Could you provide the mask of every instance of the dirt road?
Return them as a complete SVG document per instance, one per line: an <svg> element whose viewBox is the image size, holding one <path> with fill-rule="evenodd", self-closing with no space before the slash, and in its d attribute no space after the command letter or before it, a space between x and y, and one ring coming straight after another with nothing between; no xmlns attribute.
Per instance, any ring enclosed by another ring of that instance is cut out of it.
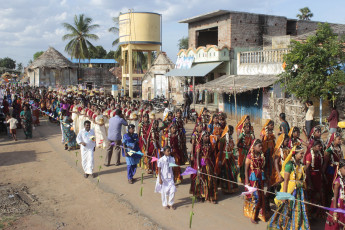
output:
<svg viewBox="0 0 345 230"><path fill-rule="evenodd" d="M14 142L2 136L0 140L0 168L1 182L0 187L6 185L16 187L27 186L31 194L37 198L30 209L22 215L11 215L16 217L16 221L12 222L13 218L3 222L12 224L8 229L189 229L189 219L191 208L191 197L189 193L189 179L185 179L184 183L178 187L175 199L177 210L164 210L161 206L160 195L154 193L155 178L144 173L143 195L140 196L141 185L140 180L132 185L127 183L126 170L126 165L104 167L103 162L106 151L98 149L95 154L95 171L99 171L99 166L102 166L98 182L97 178L84 179L80 163L80 151L64 151L61 142L60 128L54 124L44 121L41 126L34 129L34 138L28 141L24 140L22 130L18 130L20 141ZM219 203L215 205L208 203L195 203L192 229L266 229L266 223L260 222L258 226L251 224L249 219L245 218L242 212L243 202L240 193L226 196L219 192ZM140 178L142 171L138 170L135 178ZM191 131L191 125L187 125L187 131ZM321 229L316 226L311 229ZM121 158L122 164L126 161Z"/></svg>

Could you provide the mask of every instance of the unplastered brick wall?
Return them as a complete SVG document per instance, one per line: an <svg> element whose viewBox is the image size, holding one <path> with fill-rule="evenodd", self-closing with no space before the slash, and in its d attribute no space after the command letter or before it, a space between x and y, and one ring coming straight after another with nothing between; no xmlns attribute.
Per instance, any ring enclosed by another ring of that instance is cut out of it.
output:
<svg viewBox="0 0 345 230"><path fill-rule="evenodd" d="M285 112L286 116L286 119L291 127L296 126L300 128L304 127L305 125L305 116L304 105L298 100L279 98L270 98L269 101L269 113L270 119L273 119L277 125L278 127L280 123L279 118L279 114L283 112Z"/></svg>
<svg viewBox="0 0 345 230"><path fill-rule="evenodd" d="M117 84L118 82L116 77L106 68L82 68L81 71L81 81L84 83L88 82L92 82L94 84L98 87L103 87L107 89L111 89L112 84Z"/></svg>
<svg viewBox="0 0 345 230"><path fill-rule="evenodd" d="M287 19L284 17L264 15L253 14L245 13L230 13L231 23L231 47L255 47L263 45L263 36L266 35L273 36L286 35L286 29Z"/></svg>
<svg viewBox="0 0 345 230"><path fill-rule="evenodd" d="M230 46L230 25L229 14L225 14L220 16L219 16L208 19L202 20L197 22L193 22L189 24L189 48L197 48L197 31L215 27L218 27L218 47L229 46Z"/></svg>

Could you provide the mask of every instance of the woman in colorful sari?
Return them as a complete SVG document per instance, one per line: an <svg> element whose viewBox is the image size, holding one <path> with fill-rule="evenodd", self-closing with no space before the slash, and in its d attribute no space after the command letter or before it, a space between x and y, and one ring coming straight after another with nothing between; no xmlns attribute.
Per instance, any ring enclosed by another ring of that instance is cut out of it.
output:
<svg viewBox="0 0 345 230"><path fill-rule="evenodd" d="M250 124L250 116L248 115L244 115L238 123L235 128L237 133L237 137L239 137L243 132L244 125L248 123ZM251 130L250 131L253 136L254 136L254 131L253 126L250 126Z"/></svg>
<svg viewBox="0 0 345 230"><path fill-rule="evenodd" d="M32 112L33 120L33 124L34 126L38 126L40 125L39 116L40 116L39 105L38 100L35 100L35 101L32 106Z"/></svg>
<svg viewBox="0 0 345 230"><path fill-rule="evenodd" d="M185 160L185 156L182 151L181 146L181 138L178 132L176 124L172 124L169 129L169 131L166 137L165 142L165 146L170 146L171 148L171 154L175 159L175 163L178 165L182 165ZM177 185L182 183L181 168L179 167L173 167L174 179L174 180Z"/></svg>
<svg viewBox="0 0 345 230"><path fill-rule="evenodd" d="M307 145L302 139L301 141L300 134L300 129L297 127L292 127L289 132L290 141L289 142L289 148L291 148L291 149L296 146L300 146L303 145L307 146Z"/></svg>
<svg viewBox="0 0 345 230"><path fill-rule="evenodd" d="M73 105L70 106L70 111L69 111L71 115L71 117L73 121L73 129L75 133L79 133L79 129L78 124L79 123L78 118L78 107L79 109L78 101L76 100L74 100Z"/></svg>
<svg viewBox="0 0 345 230"><path fill-rule="evenodd" d="M192 135L191 140L192 148L190 156L191 163L191 167L196 170L198 170L198 165L196 151L196 147L200 144L204 126L202 122L198 122L194 131ZM196 174L192 174L191 177L191 183L190 190L190 194L194 194L192 195L195 196L200 199L201 198L200 189L199 190L196 186L197 175ZM200 186L200 183L198 183L198 186Z"/></svg>
<svg viewBox="0 0 345 230"><path fill-rule="evenodd" d="M31 138L32 138L32 115L28 105L26 105L25 104L24 109L20 114L20 118L21 118L24 131L24 133L26 137L26 139Z"/></svg>
<svg viewBox="0 0 345 230"><path fill-rule="evenodd" d="M160 146L160 135L159 124L159 120L152 119L152 120L151 124L149 128L148 145L148 156L150 156L149 160L148 158L149 164L149 174L155 173L154 174L154 175L158 175L157 161L152 162L151 160L152 158L150 157L155 157L159 159L162 156L160 152L161 147Z"/></svg>
<svg viewBox="0 0 345 230"><path fill-rule="evenodd" d="M266 182L269 189L271 187L270 186L274 184L276 178L275 177L276 173L278 173L273 166L273 157L275 145L274 123L274 121L273 120L267 120L261 132L261 137L263 149L265 156L266 161L265 166L265 174L267 178Z"/></svg>
<svg viewBox="0 0 345 230"><path fill-rule="evenodd" d="M149 114L145 113L143 116L142 122L139 125L139 147L144 156L145 157L141 158L140 165L141 168L147 170L149 173L149 161L147 157L147 150L148 146L147 141L149 134L150 121L149 120Z"/></svg>
<svg viewBox="0 0 345 230"><path fill-rule="evenodd" d="M161 142L161 146L165 146L165 139L169 131L169 129L173 121L173 114L172 112L168 112L166 116L163 120L162 125L160 128L161 131L162 129Z"/></svg>
<svg viewBox="0 0 345 230"><path fill-rule="evenodd" d="M339 162L338 168L335 174L335 178L333 182L333 189L334 195L332 199L331 206L331 208L345 209L345 160L341 159ZM340 230L344 229L344 225L340 223L345 223L345 214L331 211L329 212L330 216L328 216L326 221L325 230Z"/></svg>
<svg viewBox="0 0 345 230"><path fill-rule="evenodd" d="M253 224L258 224L258 218L265 222L267 221L268 211L266 208L266 201L265 195L263 189L264 189L265 175L264 171L265 169L265 155L262 151L262 141L258 139L254 140L252 145L247 156L245 164L245 185L252 187L259 189L258 190L246 196L244 206L244 215L250 219Z"/></svg>
<svg viewBox="0 0 345 230"><path fill-rule="evenodd" d="M279 186L280 184L284 179L281 174L280 171L281 173L282 166L284 161L290 152L290 148L288 147L289 139L288 135L287 135L283 133L278 137L276 145L274 151L274 157L273 155L274 162L275 172L274 170L274 175L272 175L271 187L272 186Z"/></svg>
<svg viewBox="0 0 345 230"><path fill-rule="evenodd" d="M331 135L327 148L324 154L324 160L322 168L323 173L325 176L325 202L326 207L331 205L331 201L333 194L332 189L333 179L334 179L339 161L344 158L341 146L342 144L342 137L340 133L336 132Z"/></svg>
<svg viewBox="0 0 345 230"><path fill-rule="evenodd" d="M217 114L214 114L207 127L207 131L211 134L213 135L214 131L214 128L216 128L216 133L218 133L220 128L220 126L218 122L220 121L218 120L219 118ZM220 132L219 136L221 134Z"/></svg>
<svg viewBox="0 0 345 230"><path fill-rule="evenodd" d="M94 120L95 128L94 128L96 139L96 147L105 149L108 144L107 141L107 135L105 127L105 124L101 108L97 108L96 111L96 116Z"/></svg>
<svg viewBox="0 0 345 230"><path fill-rule="evenodd" d="M234 141L232 136L234 131L233 126L229 125L225 127L225 128L221 136L219 153L216 160L216 174L223 179L233 181L234 183L229 182L222 180L219 181L222 190L224 194L234 193L238 191L238 186L236 183L237 182L238 170L235 160L234 155Z"/></svg>
<svg viewBox="0 0 345 230"><path fill-rule="evenodd" d="M210 142L210 132L204 131L200 143L197 145L196 150L198 169L205 174L199 174L196 183L196 188L200 189L200 194L203 201L207 201L206 200L215 204L217 203L217 180L213 177L207 175L214 175L215 169L214 165L215 161L215 151L212 146ZM196 192L199 193L199 191Z"/></svg>
<svg viewBox="0 0 345 230"><path fill-rule="evenodd" d="M305 175L302 163L304 153L302 146L297 146L292 149L289 154L286 158L282 166L282 170L280 173L284 180L281 185L281 192L288 193L295 197L296 201L288 200L275 200L277 204L278 208L277 210L270 219L268 224L267 229L272 230L282 229L291 230L297 229L302 230L309 230L310 227L305 204L299 201L305 201L304 188L304 183Z"/></svg>
<svg viewBox="0 0 345 230"><path fill-rule="evenodd" d="M240 170L240 177L242 184L245 180L245 163L249 149L250 149L251 145L255 138L253 134L251 134L251 125L250 123L246 123L242 128L242 130L237 143L238 151L239 152L238 163Z"/></svg>
<svg viewBox="0 0 345 230"><path fill-rule="evenodd" d="M189 164L188 159L187 149L186 142L186 132L184 126L184 120L182 116L182 112L181 110L177 110L176 115L175 122L180 138L180 149L181 149L184 156L184 160L186 161L181 163L184 164L186 163Z"/></svg>
<svg viewBox="0 0 345 230"><path fill-rule="evenodd" d="M65 145L65 150L69 150L68 151L75 149L77 147L76 136L76 135L73 129L73 121L70 116L67 115L67 111L66 110L62 110L62 119L63 117L62 123L63 133Z"/></svg>
<svg viewBox="0 0 345 230"><path fill-rule="evenodd" d="M322 170L323 160L322 148L323 148L322 144L318 139L313 143L313 147L309 150L307 150L305 159L306 165L305 163L306 180L308 188L308 200L312 203L323 205L325 200L324 193L324 175ZM310 206L310 212L313 216L310 218L317 218L323 216L322 210L313 206Z"/></svg>

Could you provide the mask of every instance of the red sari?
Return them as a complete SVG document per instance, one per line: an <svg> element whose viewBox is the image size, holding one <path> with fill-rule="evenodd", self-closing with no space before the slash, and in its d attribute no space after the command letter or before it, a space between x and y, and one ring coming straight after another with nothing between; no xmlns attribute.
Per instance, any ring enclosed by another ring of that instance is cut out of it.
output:
<svg viewBox="0 0 345 230"><path fill-rule="evenodd" d="M146 156L147 152L148 144L147 146L147 142L149 135L149 133L150 123L148 122L145 123L144 121L139 124L139 147L142 153ZM147 158L148 157L143 157L141 160L141 162L140 166L145 169L148 169L149 167L149 162Z"/></svg>
<svg viewBox="0 0 345 230"><path fill-rule="evenodd" d="M155 157L159 159L162 156L160 152L160 145L159 141L160 137L158 128L154 130L152 127L153 123L153 121L150 126L148 138L148 148L147 153L150 158L148 160L149 164L149 168L152 172L156 172L156 174L158 174L157 161L152 162L151 159L152 159L151 157Z"/></svg>
<svg viewBox="0 0 345 230"><path fill-rule="evenodd" d="M178 165L181 165L184 159L184 155L182 151L180 141L181 141L180 137L177 132L174 134L170 133L170 130L169 132L166 136L166 145L170 146L171 148L171 157L172 155L175 159L175 163ZM181 168L179 167L173 167L174 179L175 183L181 183L182 181L181 172Z"/></svg>
<svg viewBox="0 0 345 230"><path fill-rule="evenodd" d="M266 128L264 128L261 133L262 141L262 150L265 155L266 162L265 165L265 172L267 177L267 181L269 181L269 185L273 185L274 184L276 180L275 175L280 172L276 172L276 170L274 166L273 155L274 155L275 141L275 136L273 132L271 133L270 134Z"/></svg>
<svg viewBox="0 0 345 230"><path fill-rule="evenodd" d="M192 151L191 154L193 154L193 161L191 161L191 167L196 170L198 170L197 159L197 155L196 148L200 143L202 132L200 134L198 131L194 131L191 138L192 147ZM197 193L197 191L201 191L196 188L196 186L197 174L192 174L191 177L191 183L190 190L190 194L194 194L192 195L200 198L201 197L200 194Z"/></svg>
<svg viewBox="0 0 345 230"><path fill-rule="evenodd" d="M208 174L208 175L201 174L200 175L200 180L197 181L196 186L198 188L197 193L199 192L200 196L206 200L213 201L217 201L217 182L216 178L208 176L209 175L213 175L214 175L215 171L215 152L216 152L212 145L210 143L204 144L199 143L196 147L196 152L198 156L199 154L199 163L200 171L203 173Z"/></svg>

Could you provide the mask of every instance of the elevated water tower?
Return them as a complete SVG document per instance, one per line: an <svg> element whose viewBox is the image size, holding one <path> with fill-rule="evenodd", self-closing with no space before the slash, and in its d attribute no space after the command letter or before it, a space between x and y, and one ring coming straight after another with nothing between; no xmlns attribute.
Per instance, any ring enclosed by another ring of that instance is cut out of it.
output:
<svg viewBox="0 0 345 230"><path fill-rule="evenodd" d="M142 78L145 74L136 70L137 64L133 61L138 59L138 52L143 52L147 53L147 68L151 68L151 56L153 51L159 52L161 48L161 15L157 13L147 12L137 12L129 11L128 13L124 13L119 16L119 45L121 46L122 82L122 88L126 93L126 83L129 78L129 96L133 98L133 78Z"/></svg>

